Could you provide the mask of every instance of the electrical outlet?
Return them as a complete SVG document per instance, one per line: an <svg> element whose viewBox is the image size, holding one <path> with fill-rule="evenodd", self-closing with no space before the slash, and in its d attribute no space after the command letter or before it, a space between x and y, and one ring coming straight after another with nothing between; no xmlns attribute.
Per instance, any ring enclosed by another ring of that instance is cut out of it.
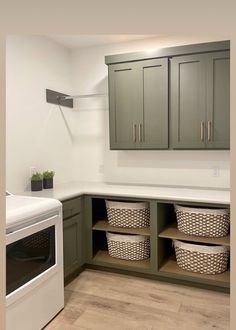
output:
<svg viewBox="0 0 236 330"><path fill-rule="evenodd" d="M31 168L30 166L30 177L37 172L37 168L32 166Z"/></svg>
<svg viewBox="0 0 236 330"><path fill-rule="evenodd" d="M104 166L105 165L101 164L99 166L99 173L104 173Z"/></svg>
<svg viewBox="0 0 236 330"><path fill-rule="evenodd" d="M219 167L213 167L213 177L219 177L220 175L220 171Z"/></svg>

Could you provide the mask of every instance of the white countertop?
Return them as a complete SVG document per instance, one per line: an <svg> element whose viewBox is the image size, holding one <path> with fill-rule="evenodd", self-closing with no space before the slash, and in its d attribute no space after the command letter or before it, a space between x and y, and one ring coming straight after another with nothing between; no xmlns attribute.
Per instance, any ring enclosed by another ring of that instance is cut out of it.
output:
<svg viewBox="0 0 236 330"><path fill-rule="evenodd" d="M128 197L176 201L184 201L219 204L230 204L230 191L228 190L204 189L180 187L169 187L159 186L115 184L92 182L68 182L70 183L59 184L55 185L53 189L48 189L37 192L25 191L17 192L17 194L31 196L53 198L57 199L61 201L78 196L87 194L88 195L98 195Z"/></svg>

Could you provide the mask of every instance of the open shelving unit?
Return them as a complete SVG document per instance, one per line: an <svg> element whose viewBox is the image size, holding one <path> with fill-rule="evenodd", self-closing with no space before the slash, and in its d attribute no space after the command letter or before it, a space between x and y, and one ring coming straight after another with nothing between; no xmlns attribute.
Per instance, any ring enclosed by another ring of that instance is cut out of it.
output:
<svg viewBox="0 0 236 330"><path fill-rule="evenodd" d="M87 264L100 269L119 271L126 273L132 273L172 282L188 285L229 292L230 282L230 269L221 274L212 275L196 273L184 270L177 265L174 248L171 241L175 239L195 244L199 243L204 244L230 246L230 235L219 238L211 238L186 235L178 230L174 207L175 201L144 200L137 198L109 196L87 196L86 209L87 207L87 229L85 237L86 242ZM150 207L150 228L124 228L111 226L107 219L105 199L117 201L127 201L148 202ZM150 237L150 259L139 261L133 261L120 259L109 256L108 251L106 235L107 232L122 234L144 235ZM227 205L218 205L203 203L187 202L182 201L177 204L206 208L215 208L230 207Z"/></svg>
<svg viewBox="0 0 236 330"><path fill-rule="evenodd" d="M228 234L227 236L218 238L208 237L203 237L185 234L178 230L176 218L174 212L174 206L170 204L162 205L162 211L160 214L160 221L158 221L158 233L157 237L158 243L158 270L159 274L165 276L177 279L183 279L191 282L204 283L210 285L215 285L221 287L229 288L230 282L230 273L229 269L225 272L221 274L211 275L191 272L185 270L178 266L176 261L174 249L172 245L172 240L179 240L195 244L198 243L210 245L217 245L230 246L230 235ZM182 203L179 204L183 205Z"/></svg>
<svg viewBox="0 0 236 330"><path fill-rule="evenodd" d="M125 228L112 226L108 223L105 204L105 199L101 198L92 198L92 233L93 255L93 263L99 265L133 269L135 270L140 269L143 271L150 269L150 258L148 259L139 261L127 260L111 257L108 253L106 238L106 232L109 232L121 234L129 234L149 236L151 235L151 231L149 227L145 228Z"/></svg>

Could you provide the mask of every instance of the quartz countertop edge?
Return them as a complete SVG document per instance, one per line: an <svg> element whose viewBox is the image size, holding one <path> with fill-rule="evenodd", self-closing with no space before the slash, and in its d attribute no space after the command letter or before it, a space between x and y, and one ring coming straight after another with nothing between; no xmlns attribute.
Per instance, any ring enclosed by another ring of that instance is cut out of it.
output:
<svg viewBox="0 0 236 330"><path fill-rule="evenodd" d="M61 201L84 195L92 195L125 197L161 200L163 200L193 202L219 204L223 204L227 205L230 204L230 191L225 189L217 189L177 187L176 186L170 187L160 186L116 184L93 182L67 182L69 183L56 184L53 189L46 189L37 192L25 191L21 191L13 192L13 194L57 199Z"/></svg>

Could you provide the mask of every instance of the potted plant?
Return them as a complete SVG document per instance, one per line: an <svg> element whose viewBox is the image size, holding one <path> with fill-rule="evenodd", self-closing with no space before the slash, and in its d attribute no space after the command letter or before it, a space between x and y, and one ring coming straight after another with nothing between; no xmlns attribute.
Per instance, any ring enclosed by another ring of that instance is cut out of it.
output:
<svg viewBox="0 0 236 330"><path fill-rule="evenodd" d="M55 174L55 172L53 171L47 171L43 172L43 187L44 189L48 189L53 188L53 178Z"/></svg>
<svg viewBox="0 0 236 330"><path fill-rule="evenodd" d="M43 177L41 173L38 172L34 173L31 177L31 191L38 191L42 190L43 184L43 180L42 182Z"/></svg>

